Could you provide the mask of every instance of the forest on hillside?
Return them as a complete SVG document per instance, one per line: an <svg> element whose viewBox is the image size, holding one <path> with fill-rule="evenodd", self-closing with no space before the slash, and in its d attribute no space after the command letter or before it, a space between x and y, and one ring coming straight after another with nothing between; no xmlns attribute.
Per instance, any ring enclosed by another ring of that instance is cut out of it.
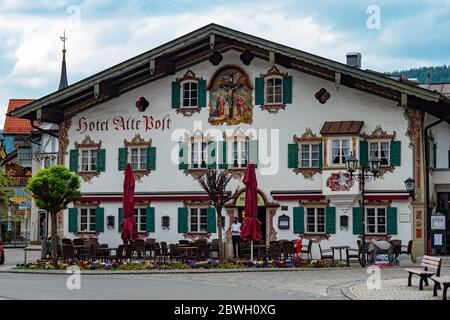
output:
<svg viewBox="0 0 450 320"><path fill-rule="evenodd" d="M420 83L450 83L450 66L442 65L444 66L424 67L419 68L415 68L408 70L403 70L399 71L399 70L391 72L384 73L391 76L397 76L404 75L408 78L417 78ZM429 76L432 78L430 82Z"/></svg>

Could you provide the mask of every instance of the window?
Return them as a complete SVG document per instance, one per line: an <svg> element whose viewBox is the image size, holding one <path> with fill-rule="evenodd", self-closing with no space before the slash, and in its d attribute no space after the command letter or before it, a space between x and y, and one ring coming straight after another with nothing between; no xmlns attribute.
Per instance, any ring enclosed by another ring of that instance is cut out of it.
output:
<svg viewBox="0 0 450 320"><path fill-rule="evenodd" d="M248 163L249 153L249 142L247 141L242 140L238 140L233 142L233 167L247 167Z"/></svg>
<svg viewBox="0 0 450 320"><path fill-rule="evenodd" d="M266 79L266 103L269 104L279 104L283 103L282 90L283 85L282 82L282 78L275 77L271 77Z"/></svg>
<svg viewBox="0 0 450 320"><path fill-rule="evenodd" d="M207 208L190 208L190 232L206 232L207 230Z"/></svg>
<svg viewBox="0 0 450 320"><path fill-rule="evenodd" d="M307 211L306 218L306 232L311 233L324 233L325 231L325 208L321 207L313 208L315 207L308 207L306 211Z"/></svg>
<svg viewBox="0 0 450 320"><path fill-rule="evenodd" d="M97 171L97 154L98 150L96 149L81 149L81 171L84 172L88 172Z"/></svg>
<svg viewBox="0 0 450 320"><path fill-rule="evenodd" d="M208 144L205 142L200 142L193 142L191 145L191 168L206 168L207 166L208 152Z"/></svg>
<svg viewBox="0 0 450 320"><path fill-rule="evenodd" d="M385 234L386 232L386 209L384 208L366 208L366 233L369 234Z"/></svg>
<svg viewBox="0 0 450 320"><path fill-rule="evenodd" d="M79 230L83 232L95 232L96 230L96 212L95 208L83 208L81 209L80 210L80 221Z"/></svg>
<svg viewBox="0 0 450 320"><path fill-rule="evenodd" d="M138 232L146 232L146 208L135 208L134 211L134 218L136 222Z"/></svg>
<svg viewBox="0 0 450 320"><path fill-rule="evenodd" d="M184 82L182 85L182 98L183 96L182 103L182 107L188 107L186 108L193 107L197 107L198 105L198 83L193 81L187 81L189 82Z"/></svg>
<svg viewBox="0 0 450 320"><path fill-rule="evenodd" d="M129 155L130 153L130 163L133 170L146 170L147 166L147 148L145 147L132 147L128 150L130 150Z"/></svg>
<svg viewBox="0 0 450 320"><path fill-rule="evenodd" d="M19 148L18 149L18 161L31 161L32 159L32 149L28 147L21 147Z"/></svg>
<svg viewBox="0 0 450 320"><path fill-rule="evenodd" d="M389 165L390 149L390 145L389 141L381 141L377 142L370 142L369 145L369 152L370 158L379 158L381 161L381 165Z"/></svg>
<svg viewBox="0 0 450 320"><path fill-rule="evenodd" d="M300 147L300 157L299 155L300 163L300 167L319 167L319 155L320 149L319 144L301 144Z"/></svg>
<svg viewBox="0 0 450 320"><path fill-rule="evenodd" d="M335 140L331 140L331 154L332 160L331 158L333 164L343 165L345 164L345 160L350 156L350 140L348 139L337 139Z"/></svg>

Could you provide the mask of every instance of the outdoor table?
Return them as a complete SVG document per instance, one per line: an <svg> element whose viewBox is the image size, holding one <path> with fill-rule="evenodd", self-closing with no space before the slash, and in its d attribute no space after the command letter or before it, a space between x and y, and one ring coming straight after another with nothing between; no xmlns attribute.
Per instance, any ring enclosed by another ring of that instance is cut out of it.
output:
<svg viewBox="0 0 450 320"><path fill-rule="evenodd" d="M188 253L192 253L191 252L198 249L198 247L192 246L179 246L178 249L183 252L186 257L188 256Z"/></svg>
<svg viewBox="0 0 450 320"><path fill-rule="evenodd" d="M348 246L332 246L330 247L333 251L334 252L335 250L339 250L339 260L342 261L343 261L342 256L342 250L346 250L351 248Z"/></svg>
<svg viewBox="0 0 450 320"><path fill-rule="evenodd" d="M257 249L257 256L259 260L261 257L261 249L264 249L264 252L267 248L268 247L264 244L265 245L259 244L257 245L253 245L253 248L256 249ZM253 257L250 258L253 259Z"/></svg>

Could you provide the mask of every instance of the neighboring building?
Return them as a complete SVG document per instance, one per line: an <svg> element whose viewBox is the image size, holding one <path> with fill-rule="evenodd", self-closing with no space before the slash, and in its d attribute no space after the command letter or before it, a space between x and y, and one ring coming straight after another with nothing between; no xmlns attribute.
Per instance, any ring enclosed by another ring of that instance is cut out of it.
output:
<svg viewBox="0 0 450 320"><path fill-rule="evenodd" d="M447 120L436 124L428 129L428 164L430 181L429 182L429 215L439 212L445 214L446 218L446 231L443 239L443 247L439 250L431 250L435 253L438 252L442 254L449 254L450 252L450 160L450 130L449 117ZM435 84L425 84L419 86L429 90L437 92L450 98L450 83L441 83ZM428 114L425 118L425 126L431 125L439 119ZM429 230L429 246L434 249L434 238L431 233L431 227Z"/></svg>
<svg viewBox="0 0 450 320"><path fill-rule="evenodd" d="M50 166L57 163L58 145L58 141L57 137L58 129L57 125L46 123L42 123L34 122L34 127L29 120L6 116L4 126L3 134L7 142L6 149L8 153L3 161L6 171L17 183L14 187L14 194L11 196L21 198L26 197L26 186L30 177L37 172L40 168ZM45 213L40 211L33 203L31 209L29 225L30 235L30 241L36 241L42 240L44 228L44 223ZM12 214L21 216L21 220L16 223L14 232L10 232L10 235L16 235L17 240L22 240L26 229L24 217L24 212L18 210L18 205L12 207ZM30 99L10 99L8 107L8 113L33 101ZM12 240L12 236L8 239Z"/></svg>
<svg viewBox="0 0 450 320"><path fill-rule="evenodd" d="M228 204L224 213L226 240L230 241L230 222L233 216L245 217L242 177L249 162L256 162L259 192L259 217L265 240L307 238L320 242L321 246L348 245L355 248L362 226L359 204L359 183L353 181L346 172L345 161L353 152L364 164L372 157L382 158L381 179L366 183L366 231L369 239L401 239L404 244L413 238L415 255L423 254L426 248L426 227L422 134L424 117L443 118L449 114L450 102L444 96L409 83L388 78L379 73L360 69L360 54L349 55L346 65L213 24L202 28L97 74L12 112L12 116L41 120L59 125L59 161L82 178L82 198L59 217L59 234L69 237L99 238L100 242L116 246L121 242L119 223L121 219L123 172L126 162L132 163L136 179L136 217L141 238L150 237L173 243L181 239L213 238L217 236L214 211L206 202L208 198L195 179L210 168L226 169L234 175L229 190L239 187L242 192L238 199ZM404 182L409 176L417 180L414 201L405 190ZM289 224L278 224L287 217Z"/></svg>

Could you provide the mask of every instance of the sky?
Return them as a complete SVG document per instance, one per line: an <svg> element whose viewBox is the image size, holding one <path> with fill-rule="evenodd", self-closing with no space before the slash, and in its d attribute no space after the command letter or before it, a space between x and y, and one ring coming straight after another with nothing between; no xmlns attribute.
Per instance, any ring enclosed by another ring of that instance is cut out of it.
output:
<svg viewBox="0 0 450 320"><path fill-rule="evenodd" d="M216 23L340 62L345 62L345 52L362 52L362 68L384 72L424 66L450 65L450 0L282 0L238 0L215 0L211 1L189 0L0 0L0 128L2 128L9 98L39 98L58 89L61 65L62 45L60 37L66 30L68 80L71 84L210 23Z"/></svg>

